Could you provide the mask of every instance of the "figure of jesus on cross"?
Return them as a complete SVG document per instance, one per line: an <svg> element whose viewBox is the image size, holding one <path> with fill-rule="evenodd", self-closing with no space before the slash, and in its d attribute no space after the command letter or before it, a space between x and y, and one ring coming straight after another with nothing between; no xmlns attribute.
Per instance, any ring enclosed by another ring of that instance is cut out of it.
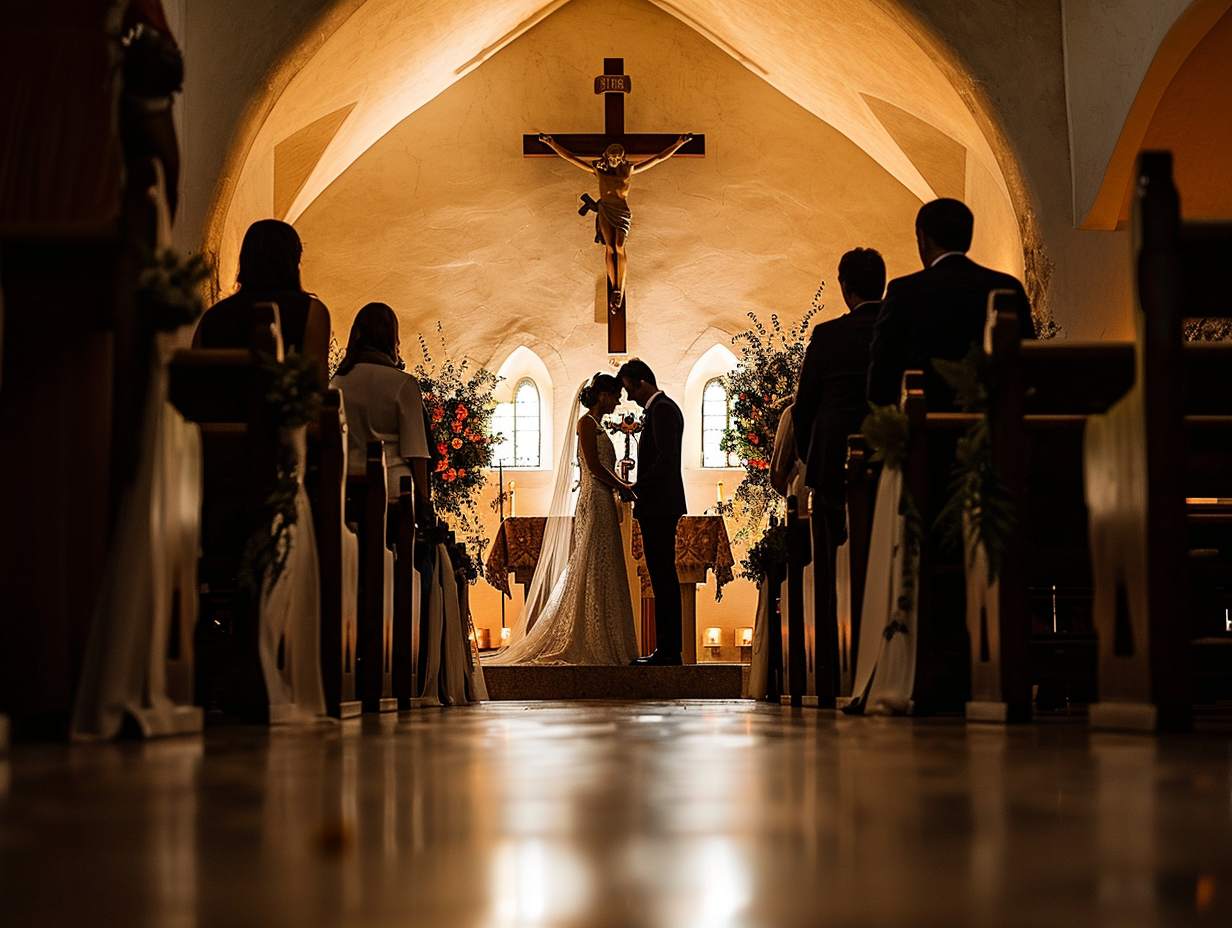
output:
<svg viewBox="0 0 1232 928"><path fill-rule="evenodd" d="M666 161L694 137L687 132L662 151L640 162L632 163L627 159L624 147L619 144L611 144L597 160L587 161L560 145L550 135L540 134L537 138L569 163L594 175L598 181L600 197L597 202L586 200L586 207L596 211L596 242L604 245L606 266L609 283L609 311L616 314L623 304L627 263L625 246L631 223L631 213L628 202L632 176Z"/></svg>

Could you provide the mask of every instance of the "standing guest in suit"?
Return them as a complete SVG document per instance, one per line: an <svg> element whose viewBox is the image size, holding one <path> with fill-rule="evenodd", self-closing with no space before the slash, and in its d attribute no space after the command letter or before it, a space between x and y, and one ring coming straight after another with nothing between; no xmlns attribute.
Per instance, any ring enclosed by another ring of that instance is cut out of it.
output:
<svg viewBox="0 0 1232 928"><path fill-rule="evenodd" d="M267 219L254 222L247 231L241 246L237 279L240 291L218 302L205 313L198 324L193 346L201 348L244 348L250 345L254 307L258 302L278 304L284 350L292 349L315 362L320 386L323 390L328 382L328 358L331 327L329 312L323 303L301 286L300 265L303 247L293 226L279 220Z"/></svg>
<svg viewBox="0 0 1232 928"><path fill-rule="evenodd" d="M838 280L849 313L814 327L801 370L793 413L796 452L806 465L805 484L813 490L811 522L813 540L817 636L818 697L825 700L837 694L837 606L835 580L835 554L847 536L845 468L847 437L858 431L868 410L866 387L874 325L882 308L881 298L885 288L886 272L882 256L873 249L857 248L844 254L839 263Z"/></svg>
<svg viewBox="0 0 1232 928"><path fill-rule="evenodd" d="M640 525L646 563L655 599L656 650L650 656L634 660L635 665L680 665L682 648L682 610L680 586L675 561L677 523L687 510L681 470L681 453L684 419L679 407L658 388L654 374L645 362L635 359L623 364L618 373L627 396L645 410L644 427L639 446L638 477L633 489L636 496L634 515Z"/></svg>
<svg viewBox="0 0 1232 928"><path fill-rule="evenodd" d="M925 386L929 409L950 411L954 393L929 363L934 357L957 361L965 356L972 344L982 344L989 293L994 290L1010 290L1018 295L1020 328L1024 338L1036 337L1030 306L1022 284L1013 276L985 268L965 257L972 240L974 219L970 210L957 199L938 199L921 206L916 219L916 239L924 270L890 282L874 331L868 380L868 401L880 405L897 404L903 371L919 369L925 372Z"/></svg>

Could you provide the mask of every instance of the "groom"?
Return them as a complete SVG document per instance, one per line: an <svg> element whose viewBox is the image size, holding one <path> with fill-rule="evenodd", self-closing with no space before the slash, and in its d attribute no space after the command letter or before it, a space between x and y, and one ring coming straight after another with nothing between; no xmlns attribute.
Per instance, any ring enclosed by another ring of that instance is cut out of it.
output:
<svg viewBox="0 0 1232 928"><path fill-rule="evenodd" d="M639 447L634 515L640 526L645 558L655 599L656 650L650 656L633 661L638 665L681 665L682 617L681 594L675 561L677 522L687 509L681 471L681 449L684 421L680 408L658 388L654 374L645 362L635 359L627 362L619 370L619 377L629 398L644 409L644 425Z"/></svg>

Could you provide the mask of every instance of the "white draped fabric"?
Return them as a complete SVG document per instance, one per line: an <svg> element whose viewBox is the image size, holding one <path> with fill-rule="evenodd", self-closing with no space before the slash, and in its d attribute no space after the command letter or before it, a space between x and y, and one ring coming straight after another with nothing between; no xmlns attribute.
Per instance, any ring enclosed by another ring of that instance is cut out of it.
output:
<svg viewBox="0 0 1232 928"><path fill-rule="evenodd" d="M184 420L167 399L168 381L167 364L174 351L189 344L191 326L177 333L157 334L142 429L143 443L136 476L122 496L100 599L88 644L71 726L75 740L109 739L119 734L125 715L134 717L146 737L201 730L201 710L192 705L192 639L198 604L197 575L201 497L201 441L197 426ZM176 698L168 694L169 681Z"/></svg>
<svg viewBox="0 0 1232 928"><path fill-rule="evenodd" d="M908 556L904 542L905 519L898 511L903 482L902 469L887 467L881 473L876 498L862 613L857 665L852 701L868 714L909 712L915 679L917 601L913 595L909 610L899 610L898 602L903 590L903 560Z"/></svg>
<svg viewBox="0 0 1232 928"><path fill-rule="evenodd" d="M459 589L446 546L438 543L426 558L431 561L430 582L427 600L427 618L420 647L426 654L421 701L422 706L460 705L487 700L488 696L483 671L471 642L471 626L469 609L465 608L466 588ZM417 570L416 581L418 594L424 575ZM422 596L416 595L416 601L422 601Z"/></svg>
<svg viewBox="0 0 1232 928"><path fill-rule="evenodd" d="M270 724L311 722L326 715L326 708L320 661L320 570L311 506L304 484L306 465L306 426L283 430L280 440L296 455L296 522L289 527L287 558L282 572L275 582L265 584L260 601L258 650L268 697Z"/></svg>

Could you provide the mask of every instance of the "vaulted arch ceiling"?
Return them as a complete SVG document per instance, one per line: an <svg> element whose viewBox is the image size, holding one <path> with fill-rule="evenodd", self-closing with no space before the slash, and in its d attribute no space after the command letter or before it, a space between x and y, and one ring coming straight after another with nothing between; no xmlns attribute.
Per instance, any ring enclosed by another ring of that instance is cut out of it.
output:
<svg viewBox="0 0 1232 928"><path fill-rule="evenodd" d="M247 139L247 150L231 160L238 169L210 223L214 237L274 211L292 222L360 156L399 123L570 0L351 0L352 10L345 18L332 17L333 30L306 62L293 55L297 70ZM704 36L805 109L845 134L921 200L952 193L963 172L963 157L981 163L1009 199L1006 182L989 141L964 99L934 58L910 35L892 0L648 0ZM604 52L601 34L577 39L595 45L596 67ZM232 251L238 243L214 241L215 250Z"/></svg>

